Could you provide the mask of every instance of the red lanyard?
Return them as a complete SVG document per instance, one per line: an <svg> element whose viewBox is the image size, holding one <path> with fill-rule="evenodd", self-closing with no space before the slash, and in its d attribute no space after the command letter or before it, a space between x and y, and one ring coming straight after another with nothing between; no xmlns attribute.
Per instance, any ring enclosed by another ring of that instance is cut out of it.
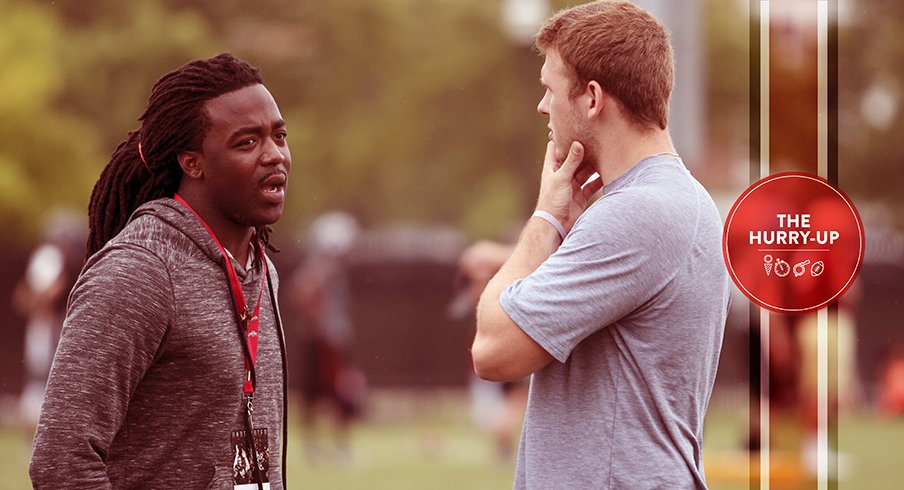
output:
<svg viewBox="0 0 904 490"><path fill-rule="evenodd" d="M256 362L258 344L261 302L266 278L266 271L267 265L262 246L259 243L257 247L264 270L259 298L253 312L249 317L244 293L236 272L229 255L207 223L201 217L181 196L175 194L174 199L189 210L198 218L218 247L223 255L235 309L240 321L244 327L243 335L245 350L245 365L247 376L244 384L243 391L246 396L252 395L254 391L254 366Z"/></svg>

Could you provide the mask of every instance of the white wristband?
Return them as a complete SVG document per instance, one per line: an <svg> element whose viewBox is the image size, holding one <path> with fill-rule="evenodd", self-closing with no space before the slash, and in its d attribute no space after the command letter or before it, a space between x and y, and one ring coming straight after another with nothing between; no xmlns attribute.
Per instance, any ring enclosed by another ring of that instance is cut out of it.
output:
<svg viewBox="0 0 904 490"><path fill-rule="evenodd" d="M546 221L552 225L558 232L563 242L566 236L566 232L563 226L554 216L549 213L541 210L537 210L533 213L532 217L540 218Z"/></svg>

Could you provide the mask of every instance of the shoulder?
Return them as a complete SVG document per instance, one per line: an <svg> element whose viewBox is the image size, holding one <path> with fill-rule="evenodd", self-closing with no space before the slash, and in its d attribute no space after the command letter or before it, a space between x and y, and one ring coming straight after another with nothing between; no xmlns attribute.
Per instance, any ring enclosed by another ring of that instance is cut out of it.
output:
<svg viewBox="0 0 904 490"><path fill-rule="evenodd" d="M573 232L585 242L613 244L619 250L624 250L625 245L631 244L633 249L644 250L655 255L682 253L697 239L698 229L703 221L719 221L718 213L708 194L682 165L647 165L632 174L627 182L619 182L613 190L604 189L604 195L589 207L576 224Z"/></svg>
<svg viewBox="0 0 904 490"><path fill-rule="evenodd" d="M695 179L689 173L686 168L677 161L667 163L649 164L632 170L630 175L625 175L625 181L616 183L613 191L605 195L601 201L605 202L605 197L611 197L611 204L629 206L634 214L650 214L654 211L662 211L668 208L673 208L691 204L696 201Z"/></svg>
<svg viewBox="0 0 904 490"><path fill-rule="evenodd" d="M143 296L172 290L171 273L178 268L181 261L177 259L177 251L184 248L179 233L175 233L171 225L153 215L144 215L135 218L115 237L108 242L103 248L89 258L84 267L78 282L79 289L91 290L104 287L112 287L121 294L125 294L127 289L140 291Z"/></svg>
<svg viewBox="0 0 904 490"><path fill-rule="evenodd" d="M666 168L664 169L648 169L625 183L612 190L604 189L604 194L586 210L579 221L578 226L593 226L597 225L608 226L617 225L627 230L634 226L676 225L676 218L680 218L694 207L697 197L691 181L677 169Z"/></svg>
<svg viewBox="0 0 904 490"><path fill-rule="evenodd" d="M117 331L154 330L148 326L163 327L175 308L175 298L171 271L159 255L145 247L127 241L111 242L88 260L69 297L67 324L79 325L82 330L87 323L98 322L103 326L102 330L108 332Z"/></svg>
<svg viewBox="0 0 904 490"><path fill-rule="evenodd" d="M163 258L153 249L142 244L127 240L112 240L106 246L89 258L79 278L76 290L87 288L91 289L109 287L127 297L125 289L137 289L147 293L157 290L169 290L171 281L169 268Z"/></svg>
<svg viewBox="0 0 904 490"><path fill-rule="evenodd" d="M117 258L132 260L137 267L145 266L162 267L171 271L179 269L186 261L203 257L204 253L197 244L171 217L150 213L136 213L125 228L104 247L97 255L119 257Z"/></svg>

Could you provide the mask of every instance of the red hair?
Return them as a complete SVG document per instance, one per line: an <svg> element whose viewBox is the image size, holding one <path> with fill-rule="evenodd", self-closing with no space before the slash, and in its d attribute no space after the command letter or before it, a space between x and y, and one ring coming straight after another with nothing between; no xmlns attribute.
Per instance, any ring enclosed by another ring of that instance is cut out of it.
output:
<svg viewBox="0 0 904 490"><path fill-rule="evenodd" d="M541 54L553 49L574 74L571 95L576 97L590 81L596 81L619 102L632 122L642 128L657 127L664 130L667 126L669 99L674 81L674 60L668 32L650 13L627 1L617 0L602 0L560 11L547 21L536 36L535 47Z"/></svg>

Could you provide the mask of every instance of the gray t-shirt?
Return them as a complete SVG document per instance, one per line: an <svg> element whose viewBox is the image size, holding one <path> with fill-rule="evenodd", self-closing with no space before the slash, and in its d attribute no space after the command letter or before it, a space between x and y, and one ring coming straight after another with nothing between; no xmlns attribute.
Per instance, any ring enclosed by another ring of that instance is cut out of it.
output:
<svg viewBox="0 0 904 490"><path fill-rule="evenodd" d="M706 488L702 458L703 422L717 369L731 287L721 254L721 219L711 198L677 158L656 155L643 160L603 188L603 196L583 213L559 249L530 276L511 284L503 293L500 304L514 321L557 360L533 374L514 487L545 489L659 489Z"/></svg>

